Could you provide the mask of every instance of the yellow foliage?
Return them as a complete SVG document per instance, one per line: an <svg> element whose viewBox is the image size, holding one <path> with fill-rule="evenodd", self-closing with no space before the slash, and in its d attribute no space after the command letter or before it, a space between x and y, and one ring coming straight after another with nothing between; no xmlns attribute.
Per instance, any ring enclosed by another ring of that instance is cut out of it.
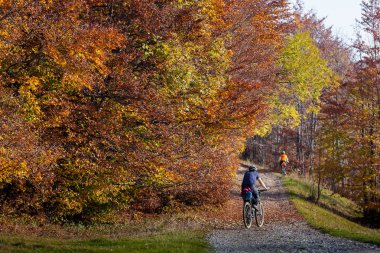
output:
<svg viewBox="0 0 380 253"><path fill-rule="evenodd" d="M14 179L20 179L25 178L29 175L30 171L30 169L25 161L18 163L17 161L13 161L10 159L0 156L0 182L4 182L8 183L12 181Z"/></svg>
<svg viewBox="0 0 380 253"><path fill-rule="evenodd" d="M34 76L33 76L29 78L28 78L26 82L28 84L28 88L32 91L36 91L40 88L41 84L40 80L38 80L40 79Z"/></svg>

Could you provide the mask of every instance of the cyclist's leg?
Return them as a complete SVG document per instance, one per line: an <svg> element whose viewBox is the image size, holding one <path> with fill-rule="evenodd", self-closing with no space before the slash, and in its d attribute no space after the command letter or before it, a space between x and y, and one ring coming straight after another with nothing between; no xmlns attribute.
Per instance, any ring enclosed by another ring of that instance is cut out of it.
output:
<svg viewBox="0 0 380 253"><path fill-rule="evenodd" d="M286 165L284 165L282 164L286 162L282 160L280 162L280 168L283 175L287 174L286 173Z"/></svg>
<svg viewBox="0 0 380 253"><path fill-rule="evenodd" d="M252 193L252 203L253 205L257 205L259 197L259 193L257 188L254 186L253 186L251 191Z"/></svg>

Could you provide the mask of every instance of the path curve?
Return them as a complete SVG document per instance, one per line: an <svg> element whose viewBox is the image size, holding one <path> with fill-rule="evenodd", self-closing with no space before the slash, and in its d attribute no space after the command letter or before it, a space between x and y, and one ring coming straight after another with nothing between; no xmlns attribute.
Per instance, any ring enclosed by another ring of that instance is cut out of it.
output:
<svg viewBox="0 0 380 253"><path fill-rule="evenodd" d="M253 224L250 229L245 229L241 221L242 203L239 194L241 180L246 169L239 167L234 188L231 194L231 201L228 202L227 210L232 211L231 217L233 217L234 222L220 230L215 230L208 235L208 240L217 253L234 252L258 252L262 253L271 252L291 253L306 252L317 253L334 252L361 252L365 253L380 252L380 246L362 243L341 238L334 237L323 233L310 227L298 213L289 201L289 197L281 183L280 177L269 171L259 170L260 174L266 184L271 187L271 190L263 193L261 198L263 201L266 213L264 226L260 229Z"/></svg>

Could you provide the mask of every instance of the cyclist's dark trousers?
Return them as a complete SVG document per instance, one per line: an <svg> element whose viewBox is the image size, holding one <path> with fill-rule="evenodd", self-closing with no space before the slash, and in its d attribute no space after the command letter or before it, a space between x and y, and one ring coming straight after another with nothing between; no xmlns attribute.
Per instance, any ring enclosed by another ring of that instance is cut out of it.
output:
<svg viewBox="0 0 380 253"><path fill-rule="evenodd" d="M258 202L259 194L258 189L254 186L250 188L253 190L251 190L252 194L252 204L256 205Z"/></svg>

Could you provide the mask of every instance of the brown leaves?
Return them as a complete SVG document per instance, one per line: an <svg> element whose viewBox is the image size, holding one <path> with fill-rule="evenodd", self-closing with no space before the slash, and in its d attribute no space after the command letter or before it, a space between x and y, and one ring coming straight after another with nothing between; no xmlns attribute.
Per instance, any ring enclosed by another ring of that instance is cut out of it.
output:
<svg viewBox="0 0 380 253"><path fill-rule="evenodd" d="M282 46L282 39L288 28L289 24L289 14L286 1L274 1L262 0L260 1L232 1L231 6L232 11L227 16L231 23L231 27L232 37L230 46L234 53L233 59L234 65L232 66L231 73L236 79L251 82L262 82L270 85L271 79L273 75L272 73L276 71L275 61L277 54Z"/></svg>
<svg viewBox="0 0 380 253"><path fill-rule="evenodd" d="M151 203L155 211L180 202L197 205L207 202L212 195L222 196L228 187L242 143L240 138L252 133L258 115L263 109L263 94L268 92L271 83L274 60L281 42L282 18L286 17L286 7L283 1L262 1L256 5L246 0L242 6L232 2L227 5L222 0L180 1L175 0L143 1L102 0L36 1L19 1L5 7L1 21L0 48L0 86L14 102L10 113L21 120L17 128L33 133L33 144L21 157L35 174L28 174L33 186L44 177L48 179L43 190L29 190L38 201L36 205L55 219L90 219L101 211L123 204L139 203L152 187L158 191ZM232 30L231 50L226 50L226 39ZM47 161L39 166L33 150ZM220 186L216 192L211 189L216 181ZM0 103L0 109L7 110L8 106ZM8 131L4 139L13 140ZM231 81L227 73L228 69L234 77ZM236 12L227 16L230 7ZM20 199L27 198L27 194L19 194ZM236 64L231 69L231 56ZM19 139L20 143L26 144L27 140Z"/></svg>

